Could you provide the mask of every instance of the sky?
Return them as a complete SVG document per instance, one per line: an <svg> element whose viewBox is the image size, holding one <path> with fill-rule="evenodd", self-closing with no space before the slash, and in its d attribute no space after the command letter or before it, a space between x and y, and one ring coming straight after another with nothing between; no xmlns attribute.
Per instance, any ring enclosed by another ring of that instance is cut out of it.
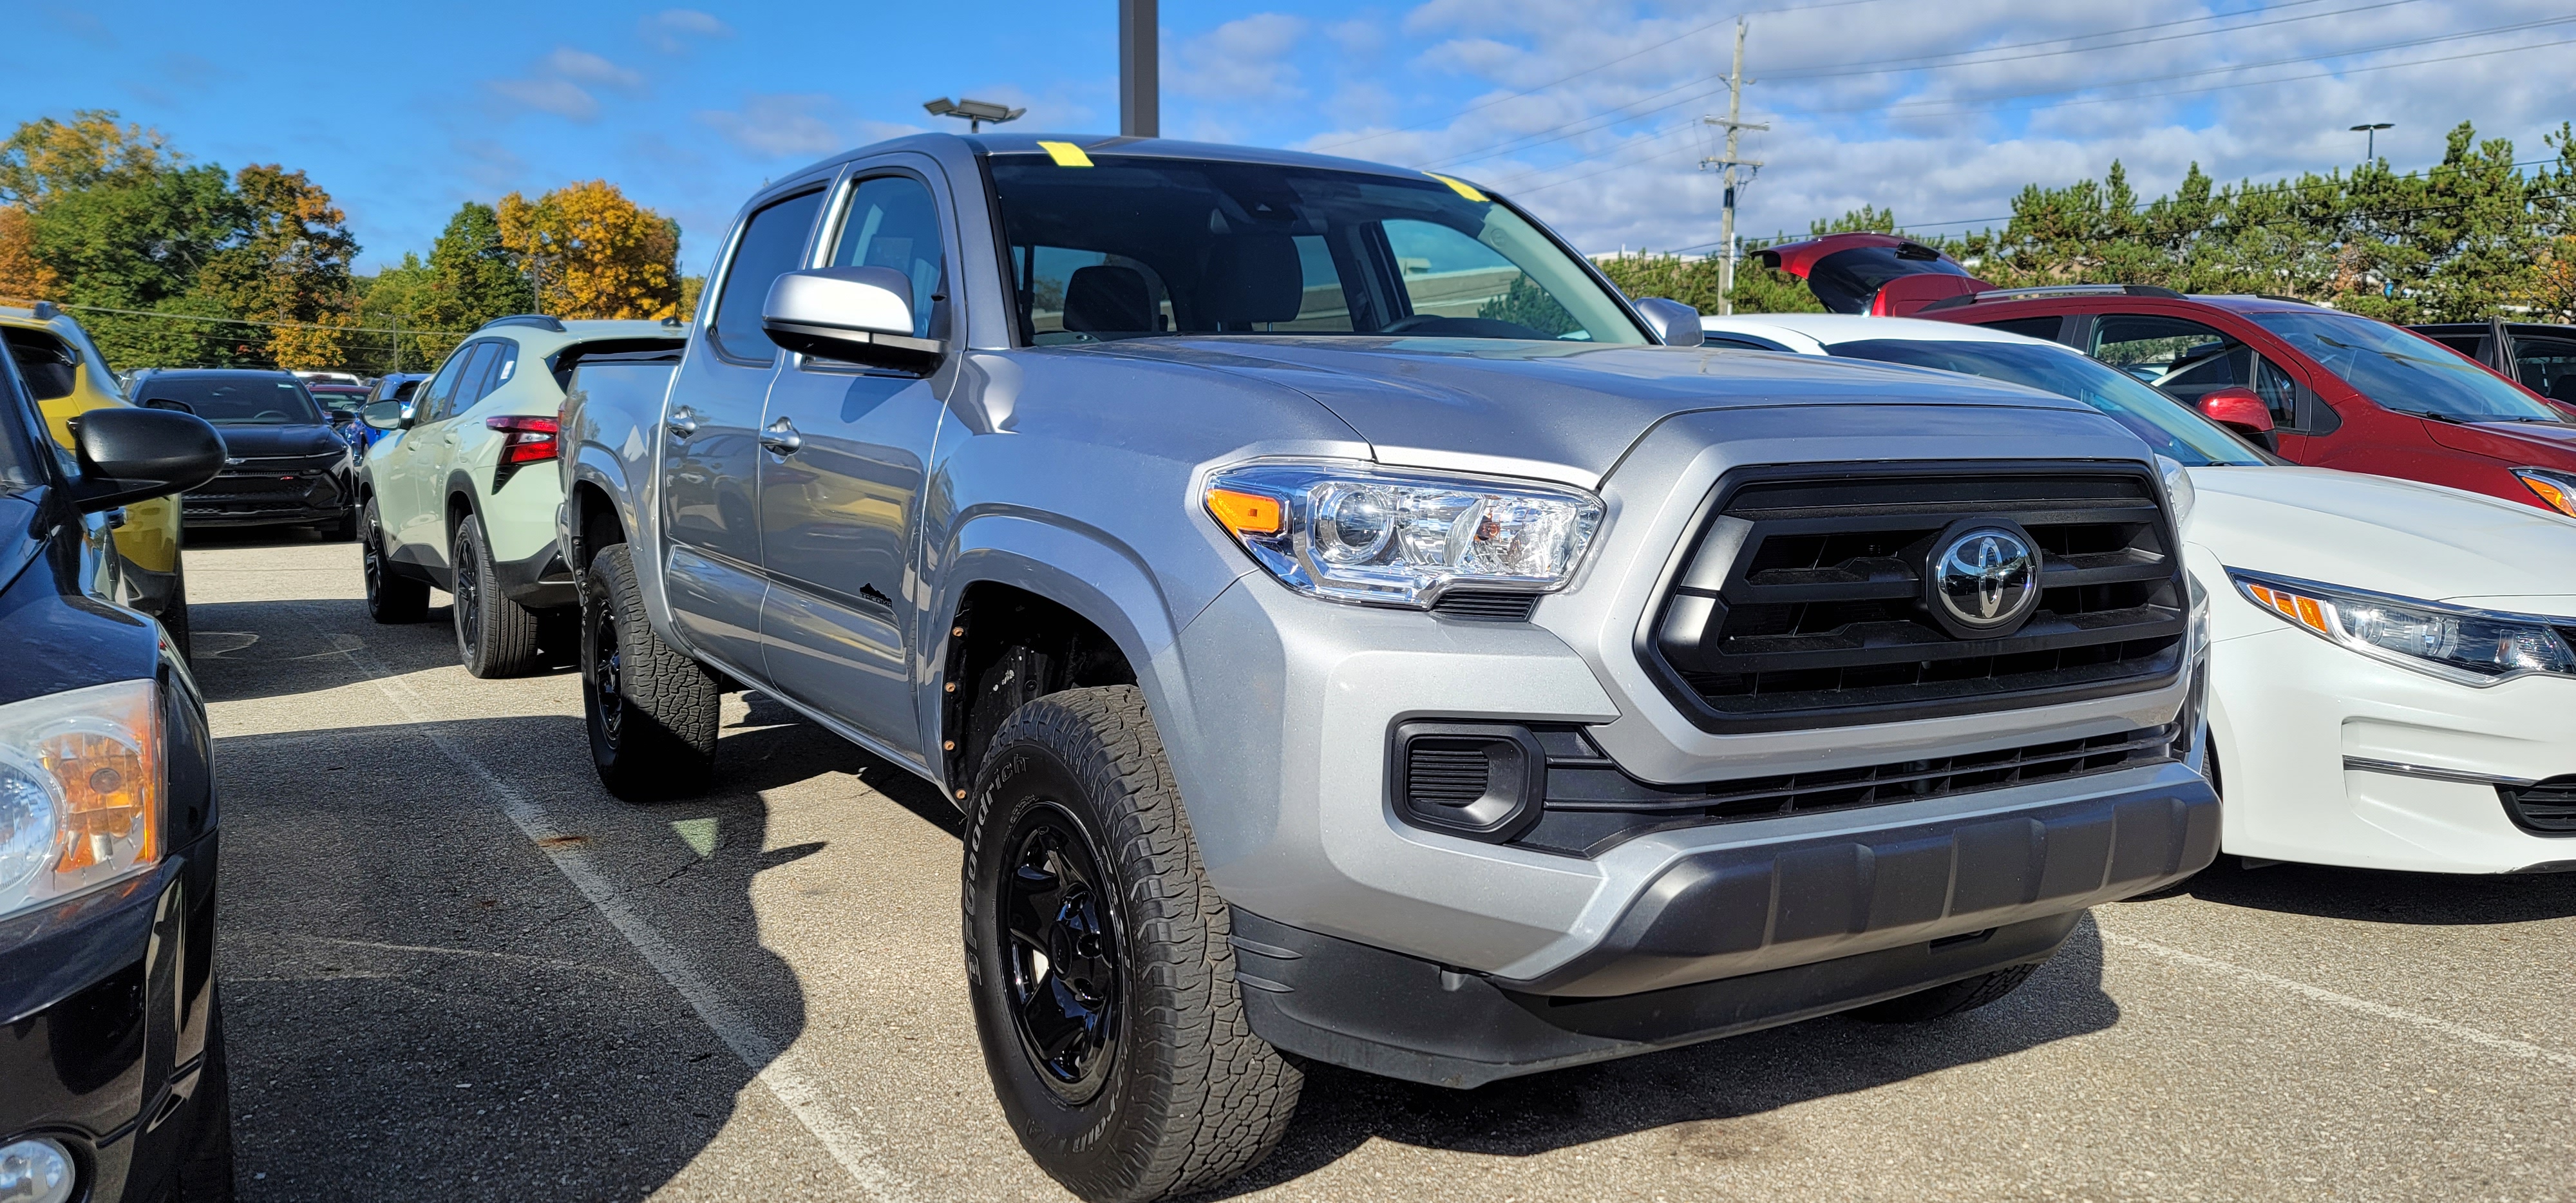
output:
<svg viewBox="0 0 2576 1203"><path fill-rule="evenodd" d="M2389 121L2376 150L2401 170L2431 164L2460 120L2514 141L2520 160L2544 158L2543 137L2576 115L2576 7L2559 0L1794 0L1763 5L1712 0L1429 0L1416 4L1315 0L1274 6L1165 4L1162 16L1163 131L1167 136L1319 151L1457 175L1504 192L1587 250L1704 250L1718 240L1720 182L1699 160L1715 155L1737 18L1747 27L1743 120L1770 127L1746 134L1738 157L1763 163L1741 194L1740 232L1762 236L1873 203L1908 227L1947 234L2001 222L2025 184L2063 185L2124 163L2142 196L2168 190L2194 161L2222 181L2348 168L2365 156L2355 123ZM1027 108L1015 130L1110 134L1117 130L1116 0L975 5L748 4L698 9L580 0L229 4L27 0L0 51L0 123L102 108L163 132L184 153L231 168L266 161L304 170L345 208L367 272L428 247L459 203L604 177L683 226L683 270L700 273L736 208L762 182L834 152L909 132L960 125L923 112L924 100L964 96Z"/></svg>

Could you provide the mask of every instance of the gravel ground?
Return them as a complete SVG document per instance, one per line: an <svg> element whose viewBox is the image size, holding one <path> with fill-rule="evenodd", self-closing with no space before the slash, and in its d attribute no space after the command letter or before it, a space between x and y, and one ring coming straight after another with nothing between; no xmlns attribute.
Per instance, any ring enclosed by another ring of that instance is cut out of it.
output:
<svg viewBox="0 0 2576 1203"><path fill-rule="evenodd" d="M586 759L575 674L478 682L458 667L443 607L421 626L375 627L364 616L354 545L229 537L189 550L199 675L212 705L226 815L221 945L244 1198L1064 1199L1020 1152L988 1090L972 1031L957 946L958 821L936 790L759 700L728 697L717 793L690 803L631 806L600 791ZM2282 866L2210 873L2176 896L2100 908L2026 987L1989 1009L1915 1028L1827 1019L1680 1051L1454 1092L1317 1068L1284 1147L1223 1197L1440 1200L1617 1199L2576 1199L2576 876L2474 880Z"/></svg>

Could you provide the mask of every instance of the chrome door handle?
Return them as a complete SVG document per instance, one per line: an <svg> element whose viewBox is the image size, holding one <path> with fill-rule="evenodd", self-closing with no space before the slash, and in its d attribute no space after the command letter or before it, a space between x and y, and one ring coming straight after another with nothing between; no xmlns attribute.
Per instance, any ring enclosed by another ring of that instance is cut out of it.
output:
<svg viewBox="0 0 2576 1203"><path fill-rule="evenodd" d="M672 438L684 440L694 435L698 428L697 416L688 408L684 406L673 411L665 421L665 429Z"/></svg>
<svg viewBox="0 0 2576 1203"><path fill-rule="evenodd" d="M763 447L772 453L782 456L791 455L802 448L802 436L794 429L789 418L782 415L764 431L760 440Z"/></svg>

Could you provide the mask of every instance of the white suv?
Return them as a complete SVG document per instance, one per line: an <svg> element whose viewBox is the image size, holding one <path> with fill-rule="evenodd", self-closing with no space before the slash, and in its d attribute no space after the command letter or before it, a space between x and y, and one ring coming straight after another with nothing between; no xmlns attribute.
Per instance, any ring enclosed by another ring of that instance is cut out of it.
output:
<svg viewBox="0 0 2576 1203"><path fill-rule="evenodd" d="M360 484L363 559L370 615L379 623L417 622L425 618L432 586L450 591L461 660L479 678L522 674L539 666L541 628L550 612L570 617L578 599L575 582L556 546L553 521L562 494L553 462L564 383L584 355L662 351L683 346L684 333L676 324L639 320L565 320L534 314L498 318L475 331L414 394L412 403L376 402L364 411L366 424L389 433L368 450Z"/></svg>

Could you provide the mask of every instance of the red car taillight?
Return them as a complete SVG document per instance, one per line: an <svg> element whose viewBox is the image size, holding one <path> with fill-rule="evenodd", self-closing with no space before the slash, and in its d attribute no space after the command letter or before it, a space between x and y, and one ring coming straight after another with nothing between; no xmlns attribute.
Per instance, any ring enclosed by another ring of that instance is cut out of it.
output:
<svg viewBox="0 0 2576 1203"><path fill-rule="evenodd" d="M495 471L493 489L497 492L522 465L556 459L558 452L559 421L555 418L542 416L499 416L486 419L487 427L503 433L504 439Z"/></svg>

